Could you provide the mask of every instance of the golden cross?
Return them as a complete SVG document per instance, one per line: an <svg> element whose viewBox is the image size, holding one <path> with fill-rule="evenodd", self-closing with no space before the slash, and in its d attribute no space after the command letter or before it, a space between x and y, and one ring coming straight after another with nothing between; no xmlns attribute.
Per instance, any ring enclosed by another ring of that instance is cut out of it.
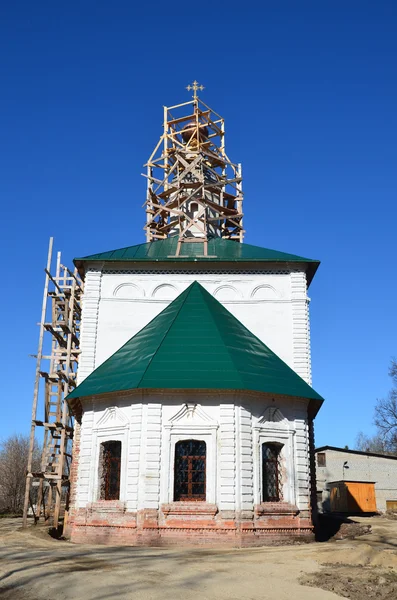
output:
<svg viewBox="0 0 397 600"><path fill-rule="evenodd" d="M195 79L194 81L190 86L190 84L185 88L189 91L193 90L194 94L193 93L193 98L196 99L197 97L197 90L199 90L201 91L205 89L203 85L199 85L197 81Z"/></svg>

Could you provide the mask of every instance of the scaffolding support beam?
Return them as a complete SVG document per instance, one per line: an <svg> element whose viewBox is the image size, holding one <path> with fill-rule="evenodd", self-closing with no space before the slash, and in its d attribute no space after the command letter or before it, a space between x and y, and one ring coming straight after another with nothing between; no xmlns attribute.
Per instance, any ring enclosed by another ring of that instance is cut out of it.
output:
<svg viewBox="0 0 397 600"><path fill-rule="evenodd" d="M63 513L68 510L69 476L72 456L73 418L65 398L76 385L76 379L80 349L79 345L80 335L81 306L83 294L83 283L76 269L72 272L61 263L61 253L57 253L55 276L51 274L53 238L50 238L47 260L41 317L38 350L36 357L36 370L33 396L31 428L24 504L23 527L27 526L30 505L37 523L41 516L46 521L52 520L52 526L57 529ZM36 439L36 427L43 428L43 442L40 465L34 463L34 454ZM36 499L32 501L32 481L37 488ZM43 347L50 347L52 351L43 353ZM38 410L42 411L42 417L38 418Z"/></svg>
<svg viewBox="0 0 397 600"><path fill-rule="evenodd" d="M242 242L244 233L243 226L243 198L241 165L230 162L225 149L225 120L199 99L196 92L204 88L195 82L187 88L194 91L193 100L169 107L164 107L163 132L146 165L147 190L146 201L146 240L150 242L176 235L178 236L176 256L180 256L181 248L184 242L203 241L205 249L211 236Z"/></svg>

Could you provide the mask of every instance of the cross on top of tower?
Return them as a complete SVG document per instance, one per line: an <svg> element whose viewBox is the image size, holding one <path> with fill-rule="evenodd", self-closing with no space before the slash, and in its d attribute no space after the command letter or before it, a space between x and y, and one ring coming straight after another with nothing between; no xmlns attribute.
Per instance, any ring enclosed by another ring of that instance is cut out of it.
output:
<svg viewBox="0 0 397 600"><path fill-rule="evenodd" d="M198 90L202 91L205 89L203 85L199 84L195 79L192 84L190 84L185 88L189 91L193 90L194 94L193 93L193 98L196 99L197 97L197 92Z"/></svg>

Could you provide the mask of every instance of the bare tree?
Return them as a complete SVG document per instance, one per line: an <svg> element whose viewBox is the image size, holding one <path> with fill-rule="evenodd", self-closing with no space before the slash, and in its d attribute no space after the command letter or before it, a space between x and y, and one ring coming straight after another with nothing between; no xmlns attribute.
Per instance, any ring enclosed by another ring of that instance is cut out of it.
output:
<svg viewBox="0 0 397 600"><path fill-rule="evenodd" d="M20 434L15 434L0 443L0 512L9 512L13 514L18 514L22 512L24 500L26 473L26 469L28 460L29 442L29 436L25 436ZM34 465L38 465L40 461L40 456L37 444L35 444L33 459Z"/></svg>
<svg viewBox="0 0 397 600"><path fill-rule="evenodd" d="M377 433L373 436L368 436L360 432L356 440L356 448L368 452L376 452L397 455L397 361L393 359L389 370L389 374L392 379L393 385L387 397L382 399L378 399L375 406L374 423L377 429Z"/></svg>
<svg viewBox="0 0 397 600"><path fill-rule="evenodd" d="M387 397L383 399L378 399L375 409L375 415L374 422L380 435L384 441L389 452L397 455L397 361L393 359L389 370L389 374L392 379L393 385Z"/></svg>
<svg viewBox="0 0 397 600"><path fill-rule="evenodd" d="M378 433L372 436L367 435L363 432L359 432L356 439L355 444L355 449L365 452L371 452L376 453L387 454L388 452L387 448L383 439Z"/></svg>

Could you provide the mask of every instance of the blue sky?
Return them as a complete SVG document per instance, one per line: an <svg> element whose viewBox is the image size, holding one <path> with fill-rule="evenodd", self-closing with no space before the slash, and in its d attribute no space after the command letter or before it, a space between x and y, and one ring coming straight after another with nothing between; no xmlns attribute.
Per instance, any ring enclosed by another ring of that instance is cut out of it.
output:
<svg viewBox="0 0 397 600"><path fill-rule="evenodd" d="M145 180L139 174L161 132L162 107L190 99L184 87L195 78L206 86L201 98L226 118L228 155L243 163L246 242L319 259L323 262L310 289L314 387L327 399L316 421L316 444L352 445L359 429L371 434L374 402L389 390L388 364L397 351L396 299L397 103L397 4L393 1L287 1L202 4L181 2L138 4L130 1L4 1L0 10L0 144L1 252L3 289L0 297L2 320L2 410L0 437L29 428L35 361L28 355L36 352L46 253L50 234L68 264L77 256L143 242Z"/></svg>

